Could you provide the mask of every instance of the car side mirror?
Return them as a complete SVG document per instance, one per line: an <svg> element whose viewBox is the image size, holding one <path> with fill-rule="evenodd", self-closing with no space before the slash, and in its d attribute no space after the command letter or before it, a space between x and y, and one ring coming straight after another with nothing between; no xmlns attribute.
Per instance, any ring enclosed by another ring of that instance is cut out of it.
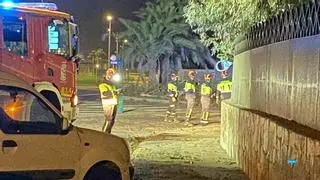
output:
<svg viewBox="0 0 320 180"><path fill-rule="evenodd" d="M79 46L80 42L79 38L75 33L72 38L72 57L76 56L79 52L80 50L80 44Z"/></svg>
<svg viewBox="0 0 320 180"><path fill-rule="evenodd" d="M71 57L69 58L72 58L76 56L80 51L80 43L79 32L78 25L74 23L69 22L69 24L70 34L72 35L70 41L71 39Z"/></svg>

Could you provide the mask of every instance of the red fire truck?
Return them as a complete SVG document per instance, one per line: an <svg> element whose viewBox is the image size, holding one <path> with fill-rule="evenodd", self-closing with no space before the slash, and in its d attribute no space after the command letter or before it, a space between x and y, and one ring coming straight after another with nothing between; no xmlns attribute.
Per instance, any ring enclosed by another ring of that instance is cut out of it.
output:
<svg viewBox="0 0 320 180"><path fill-rule="evenodd" d="M56 5L51 3L22 3L18 4L8 3L1 3L0 8L0 69L14 74L27 81L35 87L35 89L45 96L57 109L61 110L62 114L71 121L75 120L77 113L77 106L78 100L76 86L76 82L77 70L79 59L77 55L79 48L78 27L75 23L72 16L66 13L57 11Z"/></svg>

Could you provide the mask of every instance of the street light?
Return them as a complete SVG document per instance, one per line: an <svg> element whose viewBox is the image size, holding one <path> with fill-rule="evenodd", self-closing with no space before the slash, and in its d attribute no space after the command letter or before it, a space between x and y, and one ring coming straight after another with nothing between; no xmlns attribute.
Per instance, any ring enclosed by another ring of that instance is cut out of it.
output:
<svg viewBox="0 0 320 180"><path fill-rule="evenodd" d="M96 82L98 82L98 70L100 67L100 65L98 64L96 64Z"/></svg>
<svg viewBox="0 0 320 180"><path fill-rule="evenodd" d="M124 43L128 43L128 40L126 39L125 38Z"/></svg>
<svg viewBox="0 0 320 180"><path fill-rule="evenodd" d="M108 21L110 21L114 18L110 15L108 15L107 18Z"/></svg>
<svg viewBox="0 0 320 180"><path fill-rule="evenodd" d="M113 17L111 15L107 15L107 19L109 23L108 34L108 62L110 62L111 52L111 41L112 27L112 23Z"/></svg>

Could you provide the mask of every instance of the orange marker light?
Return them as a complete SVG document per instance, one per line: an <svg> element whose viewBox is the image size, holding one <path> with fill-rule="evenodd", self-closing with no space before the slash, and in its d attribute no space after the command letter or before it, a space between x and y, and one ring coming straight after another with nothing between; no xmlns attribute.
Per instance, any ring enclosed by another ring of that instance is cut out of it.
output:
<svg viewBox="0 0 320 180"><path fill-rule="evenodd" d="M10 110L12 112L16 111L15 110L15 107L11 107Z"/></svg>

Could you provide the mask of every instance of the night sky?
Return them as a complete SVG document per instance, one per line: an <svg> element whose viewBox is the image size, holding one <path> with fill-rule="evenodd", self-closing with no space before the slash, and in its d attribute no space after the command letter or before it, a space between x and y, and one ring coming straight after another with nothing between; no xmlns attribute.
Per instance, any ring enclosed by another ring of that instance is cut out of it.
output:
<svg viewBox="0 0 320 180"><path fill-rule="evenodd" d="M92 49L100 47L107 49L107 43L103 42L101 38L102 34L107 31L107 23L104 23L103 14L106 12L110 12L116 17L130 18L134 18L132 12L139 9L148 0L53 0L48 2L53 2L57 4L59 9L66 12L71 13L75 18L80 27L81 45L81 49L84 54L86 54ZM119 23L115 22L113 24L113 31L119 31L123 28ZM40 0L20 0L26 2L40 2Z"/></svg>

